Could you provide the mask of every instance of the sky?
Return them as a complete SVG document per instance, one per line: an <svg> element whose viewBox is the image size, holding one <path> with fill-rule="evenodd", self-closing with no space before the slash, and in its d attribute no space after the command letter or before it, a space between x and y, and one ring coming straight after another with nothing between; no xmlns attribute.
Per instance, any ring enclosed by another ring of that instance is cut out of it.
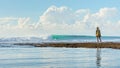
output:
<svg viewBox="0 0 120 68"><path fill-rule="evenodd" d="M26 37L37 36L35 37L46 35L59 34L59 35L63 34L68 35L90 35L94 36L95 35L95 31L97 26L100 27L102 35L105 36L120 36L120 29L119 31L120 25L120 4L119 6L120 0L0 0L0 37Z"/></svg>

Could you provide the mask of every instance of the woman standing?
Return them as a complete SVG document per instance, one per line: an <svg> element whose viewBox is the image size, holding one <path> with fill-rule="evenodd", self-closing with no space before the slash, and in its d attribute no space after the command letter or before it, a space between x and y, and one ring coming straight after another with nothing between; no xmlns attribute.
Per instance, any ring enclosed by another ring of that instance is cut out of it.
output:
<svg viewBox="0 0 120 68"><path fill-rule="evenodd" d="M101 39L101 33L99 27L97 27L96 30L96 34L97 42L102 42Z"/></svg>

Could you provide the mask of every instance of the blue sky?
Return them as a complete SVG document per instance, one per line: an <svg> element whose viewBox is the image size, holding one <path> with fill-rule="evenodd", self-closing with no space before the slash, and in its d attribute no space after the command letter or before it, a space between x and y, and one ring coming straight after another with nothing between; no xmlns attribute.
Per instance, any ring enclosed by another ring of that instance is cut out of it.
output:
<svg viewBox="0 0 120 68"><path fill-rule="evenodd" d="M120 15L119 11L120 7L120 4L119 6L120 0L0 0L0 29L2 29L0 32L0 37L13 36L38 36L46 34L68 34L87 35L94 35L95 33L96 26L97 26L101 27L102 35L111 35L120 36L120 31L118 30L120 26L120 19L119 21ZM112 31L111 33L111 27L116 27L112 29L113 33ZM70 29L72 30L69 30Z"/></svg>
<svg viewBox="0 0 120 68"><path fill-rule="evenodd" d="M88 8L86 9L91 9L93 12L96 11L101 8L106 7L115 7L120 8L119 4L120 2L120 0L73 0L75 1L71 0L0 0L0 9L1 17L12 16L21 16L19 17L24 16L32 16L30 17L36 16L34 17L41 15L46 9L52 5L55 5L59 7L60 6L66 6L72 8L74 10L82 8L83 9Z"/></svg>

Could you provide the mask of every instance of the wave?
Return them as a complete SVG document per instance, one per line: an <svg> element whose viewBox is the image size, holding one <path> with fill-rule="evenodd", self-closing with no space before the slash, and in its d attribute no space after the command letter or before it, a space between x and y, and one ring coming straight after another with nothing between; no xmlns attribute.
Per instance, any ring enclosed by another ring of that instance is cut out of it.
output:
<svg viewBox="0 0 120 68"><path fill-rule="evenodd" d="M7 43L5 42L12 43L16 42L17 44L17 42L21 43L26 42L35 43L48 42L67 42L65 41L70 42L91 42L92 40L92 42L96 41L96 37L95 36L91 36L79 35L43 35L45 36L35 37L18 37L4 38L0 38L0 43L5 43L3 42ZM115 36L102 36L102 40L107 41L120 41L120 37L118 36L119 37Z"/></svg>
<svg viewBox="0 0 120 68"><path fill-rule="evenodd" d="M86 39L95 38L95 36L90 36L78 35L52 35L52 37L51 35L52 39L58 40L62 40L69 39L67 40L74 39Z"/></svg>

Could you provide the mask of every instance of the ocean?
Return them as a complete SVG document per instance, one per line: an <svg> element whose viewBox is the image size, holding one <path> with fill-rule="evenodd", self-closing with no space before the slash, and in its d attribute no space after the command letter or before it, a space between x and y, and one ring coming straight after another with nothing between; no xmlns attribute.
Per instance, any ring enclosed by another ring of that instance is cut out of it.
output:
<svg viewBox="0 0 120 68"><path fill-rule="evenodd" d="M48 35L48 36L34 37L14 37L4 38L0 38L0 43L35 43L50 42L96 42L96 37L94 36L90 36L76 35ZM102 36L101 38L103 42L119 42L120 40L120 36Z"/></svg>
<svg viewBox="0 0 120 68"><path fill-rule="evenodd" d="M98 48L72 48L58 47L60 48L54 47L40 47L28 46L22 45L24 46L18 45L14 45L10 43L24 43L26 42L31 43L54 42L96 42L96 37L94 36L87 36L69 35L51 35L53 36L39 37L28 37L30 38L23 37L5 38L1 38L0 41L0 68L120 68L120 56L120 50L118 49ZM118 42L120 41L120 37L108 36L103 36L102 39L103 41L112 42Z"/></svg>
<svg viewBox="0 0 120 68"><path fill-rule="evenodd" d="M52 35L51 37L52 39L50 40L58 42L60 41L67 42L96 42L96 37L94 36L88 36L74 35ZM119 42L120 40L120 36L102 36L101 38L103 42Z"/></svg>
<svg viewBox="0 0 120 68"><path fill-rule="evenodd" d="M0 48L0 68L120 68L120 59L120 50L114 49L109 49L105 48L101 49L91 48L63 48L47 47L13 47L4 47Z"/></svg>

